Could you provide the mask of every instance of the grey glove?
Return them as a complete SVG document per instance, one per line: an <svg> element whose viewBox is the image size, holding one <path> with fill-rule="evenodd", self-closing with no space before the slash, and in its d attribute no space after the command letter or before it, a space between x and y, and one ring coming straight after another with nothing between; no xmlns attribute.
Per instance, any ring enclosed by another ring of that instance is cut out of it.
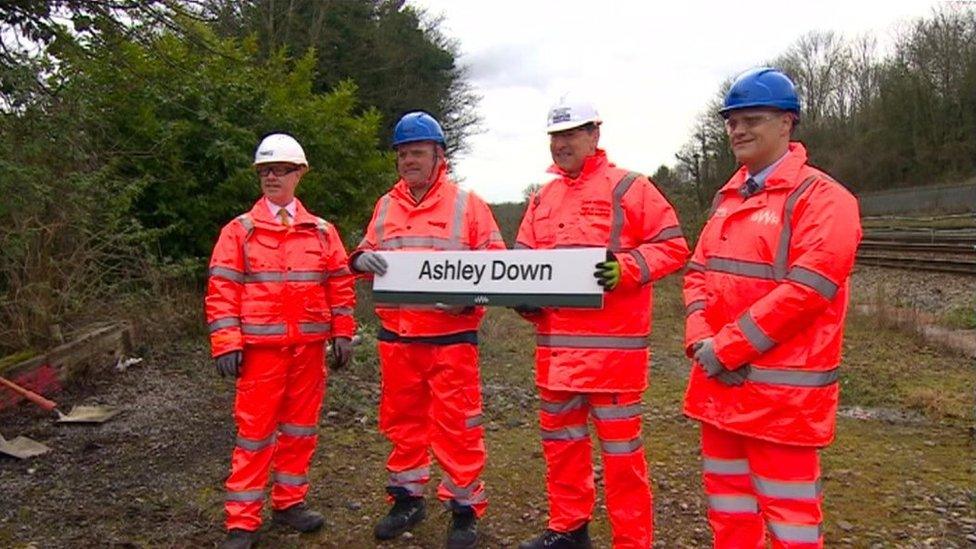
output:
<svg viewBox="0 0 976 549"><path fill-rule="evenodd" d="M382 277L387 272L388 264L384 258L375 252L369 251L363 251L355 259L352 266L354 270L361 272L371 272Z"/></svg>
<svg viewBox="0 0 976 549"><path fill-rule="evenodd" d="M749 372L748 366L744 366L736 370L730 370L725 368L715 354L712 338L708 338L697 343L693 346L694 358L702 367L706 372L707 377L714 378L718 381L727 386L738 386L743 384Z"/></svg>
<svg viewBox="0 0 976 549"><path fill-rule="evenodd" d="M450 305L437 302L434 306L436 310L450 314L455 315L467 314L468 313L473 312L474 308L473 306L458 305Z"/></svg>
<svg viewBox="0 0 976 549"><path fill-rule="evenodd" d="M727 386L741 386L746 380L750 370L749 365L745 365L735 370L725 370L717 375L715 379Z"/></svg>
<svg viewBox="0 0 976 549"><path fill-rule="evenodd" d="M345 367L351 358L353 345L351 339L346 337L337 337L332 339L331 345L332 365L333 369L339 370Z"/></svg>
<svg viewBox="0 0 976 549"><path fill-rule="evenodd" d="M242 362L242 351L236 350L218 356L215 360L216 369L221 377L231 376L236 378L240 377L241 371L240 367Z"/></svg>
<svg viewBox="0 0 976 549"><path fill-rule="evenodd" d="M519 304L512 307L513 310L523 317L527 317L537 315L542 312L542 308L537 306L526 304Z"/></svg>

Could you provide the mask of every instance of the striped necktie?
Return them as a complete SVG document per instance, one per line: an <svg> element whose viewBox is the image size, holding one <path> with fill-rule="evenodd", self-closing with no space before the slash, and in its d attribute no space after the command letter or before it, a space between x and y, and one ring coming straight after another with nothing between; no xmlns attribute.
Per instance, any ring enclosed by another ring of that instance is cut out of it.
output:
<svg viewBox="0 0 976 549"><path fill-rule="evenodd" d="M739 191L743 198L748 198L760 191L761 187L759 183L754 178L750 177L746 181L740 188Z"/></svg>
<svg viewBox="0 0 976 549"><path fill-rule="evenodd" d="M290 226L291 222L289 213L286 208L280 208L278 211L278 216L281 223L285 226Z"/></svg>

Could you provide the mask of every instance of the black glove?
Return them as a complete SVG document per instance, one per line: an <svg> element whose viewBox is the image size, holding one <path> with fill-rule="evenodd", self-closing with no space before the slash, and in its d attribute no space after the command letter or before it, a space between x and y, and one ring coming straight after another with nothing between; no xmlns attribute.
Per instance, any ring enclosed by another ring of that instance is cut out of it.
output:
<svg viewBox="0 0 976 549"><path fill-rule="evenodd" d="M236 378L240 376L241 371L240 367L242 362L242 351L236 350L218 356L215 360L215 366L217 371L221 377L231 376Z"/></svg>
<svg viewBox="0 0 976 549"><path fill-rule="evenodd" d="M332 367L336 370L340 370L346 366L351 358L353 345L351 339L346 337L335 337L331 343Z"/></svg>
<svg viewBox="0 0 976 549"><path fill-rule="evenodd" d="M517 304L511 308L520 315L524 317L533 316L542 313L542 308L537 306L526 304Z"/></svg>

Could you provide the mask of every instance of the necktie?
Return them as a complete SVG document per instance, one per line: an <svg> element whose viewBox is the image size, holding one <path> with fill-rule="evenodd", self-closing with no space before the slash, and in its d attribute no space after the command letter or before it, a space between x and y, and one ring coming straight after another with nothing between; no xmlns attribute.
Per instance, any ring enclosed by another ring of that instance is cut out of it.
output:
<svg viewBox="0 0 976 549"><path fill-rule="evenodd" d="M761 190L760 184L753 178L751 176L740 188L740 193L744 198L748 198Z"/></svg>
<svg viewBox="0 0 976 549"><path fill-rule="evenodd" d="M289 213L286 208L280 208L278 211L278 216L283 226L290 226L290 217Z"/></svg>

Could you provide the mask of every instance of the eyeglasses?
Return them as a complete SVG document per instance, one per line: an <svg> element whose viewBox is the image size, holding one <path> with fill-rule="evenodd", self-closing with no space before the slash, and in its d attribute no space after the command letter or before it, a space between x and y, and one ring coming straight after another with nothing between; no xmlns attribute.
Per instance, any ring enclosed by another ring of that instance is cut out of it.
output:
<svg viewBox="0 0 976 549"><path fill-rule="evenodd" d="M280 177L287 175L300 169L300 166L262 166L257 168L257 172L260 177L266 177L273 173L275 176Z"/></svg>
<svg viewBox="0 0 976 549"><path fill-rule="evenodd" d="M766 113L762 114L756 114L735 116L731 116L724 121L726 130L730 132L738 129L740 125L745 129L751 129L777 117L779 115L772 113Z"/></svg>

